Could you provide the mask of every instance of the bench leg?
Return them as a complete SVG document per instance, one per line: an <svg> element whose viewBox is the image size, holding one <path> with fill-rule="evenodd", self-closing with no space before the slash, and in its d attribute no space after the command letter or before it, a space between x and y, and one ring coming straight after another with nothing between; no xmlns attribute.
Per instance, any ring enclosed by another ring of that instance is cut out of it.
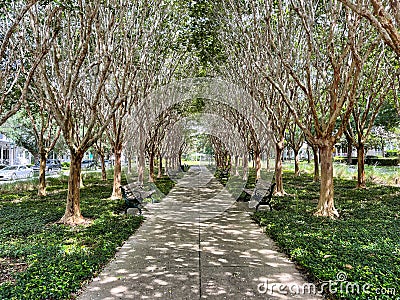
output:
<svg viewBox="0 0 400 300"><path fill-rule="evenodd" d="M134 208L138 209L140 215L142 215L142 209L138 206L133 207L129 207L127 206L125 210L125 214L127 214L127 210L130 208Z"/></svg>
<svg viewBox="0 0 400 300"><path fill-rule="evenodd" d="M268 203L258 203L256 206L256 212L257 212L260 205L268 205L271 212L273 210L270 202L266 202Z"/></svg>

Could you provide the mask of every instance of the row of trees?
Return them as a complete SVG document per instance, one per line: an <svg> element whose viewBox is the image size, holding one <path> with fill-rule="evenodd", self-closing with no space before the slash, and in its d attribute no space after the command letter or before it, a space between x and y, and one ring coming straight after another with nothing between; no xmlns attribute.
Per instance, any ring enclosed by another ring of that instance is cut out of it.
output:
<svg viewBox="0 0 400 300"><path fill-rule="evenodd" d="M113 197L119 197L119 188L121 177L121 152L128 139L129 129L125 122L139 100L144 99L151 89L170 80L172 72L186 59L179 49L179 31L174 27L180 25L173 2L157 1L79 1L20 1L5 2L1 7L1 30L2 44L1 48L2 70L0 79L2 92L1 107L1 124L23 107L31 121L39 150L41 165L39 195L45 195L45 181L44 170L47 156L55 144L60 134L69 149L71 160L66 210L61 222L71 224L84 222L80 209L80 190L81 162L85 152L92 146L98 147L100 154L102 147L99 141L106 137L112 148L116 159Z"/></svg>
<svg viewBox="0 0 400 300"><path fill-rule="evenodd" d="M386 26L392 11L394 21L399 11L395 3L384 5L377 1L361 1L353 5L348 1L250 1L244 2L228 1L224 3L221 21L228 20L223 37L228 50L228 63L225 70L226 74L239 73L243 75L234 77L238 84L249 90L268 111L274 129L277 154L283 148L284 134L292 117L296 126L300 128L311 147L317 148L320 156L321 172L320 197L316 214L322 216L339 217L334 204L333 167L332 156L334 145L345 132L357 148L359 160L358 183L359 187L365 187L364 156L365 139L370 132L380 108L384 102L393 97L393 93L398 90L397 71L399 64L396 52L396 34L392 34L393 28L398 34L398 25ZM371 5L373 9L368 15L377 15L374 19L363 18ZM382 37L384 31L375 29L378 24L391 35ZM277 193L283 192L277 181ZM237 43L228 43L233 40Z"/></svg>
<svg viewBox="0 0 400 300"><path fill-rule="evenodd" d="M173 124L193 113L214 114L227 121L208 127L216 135L211 140L220 164L236 161L241 157L246 170L249 151L253 154L258 178L261 170L260 156L264 152L276 152L275 166L276 194L284 194L281 159L286 140L297 155L304 139L312 147L315 158L319 153L321 165L321 191L316 215L338 217L334 202L332 150L336 142L344 135L357 147L359 162L358 187L365 187L364 156L365 142L383 105L392 105L400 111L398 96L399 84L399 7L396 1L358 0L316 1L223 1L215 4L208 0L187 3L178 1L126 1L122 0L92 1L18 1L1 5L1 27L0 125L17 112L30 120L40 156L41 165L39 195L45 195L45 164L48 155L61 136L70 151L71 162L66 210L61 222L77 224L84 221L80 211L80 190L81 162L85 152L92 147L104 158L105 147L111 148L115 158L113 198L120 198L121 155L124 148L129 158L135 153L138 158L139 183L143 181L146 154L149 160L150 180L154 179L154 165L157 157L161 173L163 157L167 159L165 167L177 167L187 144L187 131ZM156 89L178 79L205 75L226 78L247 93L222 93L223 97L235 99L235 103L179 102L183 99L199 101L202 97L218 99L218 87L207 93L189 92L182 85L157 94ZM315 160L315 180L319 178L318 160ZM223 125L224 133L217 129Z"/></svg>

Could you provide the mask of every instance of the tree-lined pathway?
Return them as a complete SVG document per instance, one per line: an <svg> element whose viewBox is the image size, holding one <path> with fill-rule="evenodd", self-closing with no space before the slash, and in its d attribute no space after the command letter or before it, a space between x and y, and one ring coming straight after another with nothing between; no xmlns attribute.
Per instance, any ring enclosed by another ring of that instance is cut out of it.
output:
<svg viewBox="0 0 400 300"><path fill-rule="evenodd" d="M145 214L147 219L139 230L121 248L114 259L95 280L88 285L80 297L81 300L94 299L208 299L313 299L312 295L285 295L285 291L280 293L278 288L290 287L294 290L306 283L291 261L278 251L274 243L263 234L258 226L251 221L245 204L235 202L205 167L200 166L191 168L162 202L148 205ZM267 284L270 289L275 282L274 294L264 294Z"/></svg>

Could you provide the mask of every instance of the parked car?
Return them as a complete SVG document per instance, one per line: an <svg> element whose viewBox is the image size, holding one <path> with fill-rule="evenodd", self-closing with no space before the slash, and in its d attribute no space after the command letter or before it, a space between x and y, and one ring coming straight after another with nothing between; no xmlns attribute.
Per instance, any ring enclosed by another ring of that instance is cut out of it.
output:
<svg viewBox="0 0 400 300"><path fill-rule="evenodd" d="M55 159L48 159L46 162L46 172L59 171L61 170L61 163L59 160ZM40 166L40 162L39 162L35 164L32 169L36 172L39 172Z"/></svg>
<svg viewBox="0 0 400 300"><path fill-rule="evenodd" d="M83 160L81 164L82 169L95 169L97 165L97 162L94 160Z"/></svg>
<svg viewBox="0 0 400 300"><path fill-rule="evenodd" d="M55 171L60 171L62 166L61 165L61 161L59 160L54 159L50 159L46 161L46 166L48 170L48 171L57 170Z"/></svg>
<svg viewBox="0 0 400 300"><path fill-rule="evenodd" d="M0 170L8 166L1 164L0 165Z"/></svg>
<svg viewBox="0 0 400 300"><path fill-rule="evenodd" d="M14 180L22 178L26 178L33 177L33 169L24 165L15 165L11 166L8 166L0 170L0 180Z"/></svg>
<svg viewBox="0 0 400 300"><path fill-rule="evenodd" d="M112 162L110 160L106 160L104 161L105 167L106 168L110 168L112 166ZM99 167L100 169L102 165L101 161L100 160Z"/></svg>

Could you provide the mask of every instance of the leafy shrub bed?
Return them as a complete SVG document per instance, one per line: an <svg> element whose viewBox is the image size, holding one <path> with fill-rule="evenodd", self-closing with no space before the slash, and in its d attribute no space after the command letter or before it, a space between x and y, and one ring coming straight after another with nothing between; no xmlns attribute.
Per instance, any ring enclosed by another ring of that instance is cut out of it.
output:
<svg viewBox="0 0 400 300"><path fill-rule="evenodd" d="M333 158L334 162L341 163L347 163L348 158L343 156L336 156ZM351 163L352 165L356 165L357 163L357 157L353 157L350 159L352 159Z"/></svg>
<svg viewBox="0 0 400 300"><path fill-rule="evenodd" d="M63 169L69 169L70 165L70 162L61 162L61 165Z"/></svg>
<svg viewBox="0 0 400 300"><path fill-rule="evenodd" d="M288 196L280 198L274 198L275 204L275 210L271 212L267 211L254 214L253 218L265 228L267 233L276 241L280 248L308 272L313 280L320 284L330 280L335 281L338 274L344 271L347 277L346 281L359 286L361 292L337 288L337 292L328 295L334 299L395 299L399 296L400 290L400 188L381 186L374 186L367 190L356 190L354 181L335 180L335 195L336 207L342 215L338 220L331 220L312 216L318 199L319 183L312 183L312 177L303 175L297 178L290 174L285 174L284 183L286 191L296 197ZM366 293L361 288L367 284Z"/></svg>
<svg viewBox="0 0 400 300"><path fill-rule="evenodd" d="M381 157L379 158L368 158L366 159L366 163L370 165L387 166L396 166L400 163L400 159L397 157L384 157L386 158Z"/></svg>
<svg viewBox="0 0 400 300"><path fill-rule="evenodd" d="M147 186L149 190L155 190L155 192L152 196L151 198L155 201L160 201L169 193L171 189L175 186L176 182L169 178L168 175L162 175L162 177L160 178L156 177L154 183L148 183L144 185ZM155 174L159 173L158 172L158 169L157 168ZM145 201L149 201L149 199L145 199Z"/></svg>
<svg viewBox="0 0 400 300"><path fill-rule="evenodd" d="M97 274L101 269L114 255L117 249L140 225L143 217L135 217L119 214L123 206L123 202L119 200L112 200L106 199L112 194L111 182L100 182L98 178L91 178L85 182L85 187L81 192L81 207L83 216L94 220L90 225L71 227L54 223L61 218L65 210L66 192L66 182L62 178L49 180L49 195L43 199L37 198L32 192L18 193L18 202L14 199L12 191L2 191L2 196L0 202L0 260L7 260L16 261L27 267L11 269L9 276L13 279L0 283L0 299L73 299L83 284Z"/></svg>
<svg viewBox="0 0 400 300"><path fill-rule="evenodd" d="M400 156L400 150L386 150L385 155L385 157L396 157Z"/></svg>
<svg viewBox="0 0 400 300"><path fill-rule="evenodd" d="M221 184L225 186L227 183L230 177L230 170L228 169L223 169L217 168L215 171L214 176Z"/></svg>
<svg viewBox="0 0 400 300"><path fill-rule="evenodd" d="M396 155L388 155L388 157L379 157L367 156L365 159L365 164L369 165L386 166L397 166L400 162L400 158L397 157L397 153L396 151ZM339 157L339 156L334 158L334 161L337 162L343 163L347 163L347 158L345 157ZM352 157L351 161L351 165L357 165L358 163L357 157Z"/></svg>

